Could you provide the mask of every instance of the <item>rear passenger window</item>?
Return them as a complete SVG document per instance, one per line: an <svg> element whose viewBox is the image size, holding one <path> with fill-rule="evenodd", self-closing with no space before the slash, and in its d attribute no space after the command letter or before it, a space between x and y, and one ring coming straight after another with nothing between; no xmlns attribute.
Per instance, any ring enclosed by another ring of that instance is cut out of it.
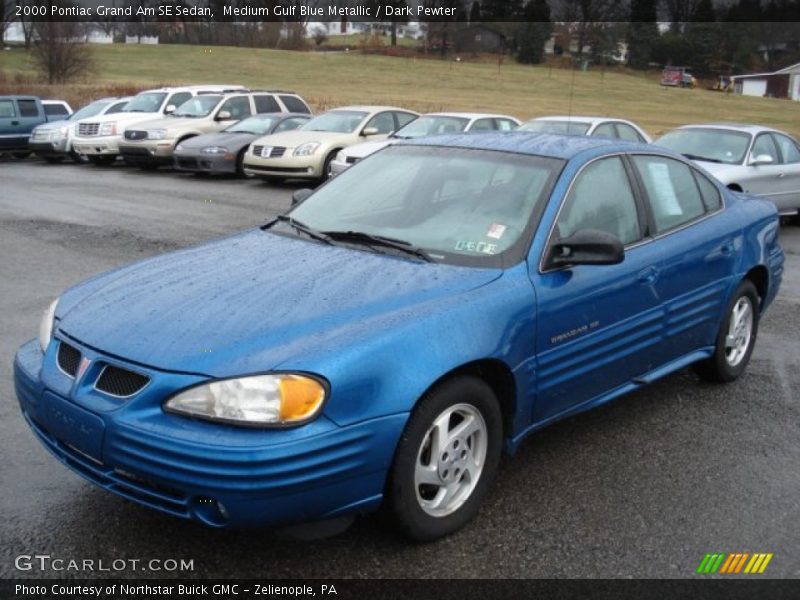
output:
<svg viewBox="0 0 800 600"><path fill-rule="evenodd" d="M513 121L506 119L495 119L496 129L500 131L510 131L516 128L518 126Z"/></svg>
<svg viewBox="0 0 800 600"><path fill-rule="evenodd" d="M654 217L656 233L661 233L694 220L705 213L705 206L691 168L678 160L660 156L634 156L633 161L644 184Z"/></svg>
<svg viewBox="0 0 800 600"><path fill-rule="evenodd" d="M48 116L65 116L69 114L65 106L60 104L53 105L44 105L45 114Z"/></svg>
<svg viewBox="0 0 800 600"><path fill-rule="evenodd" d="M557 225L558 236L563 239L583 229L593 229L602 231L615 235L625 246L642 238L636 202L622 161L618 156L595 161L587 166L578 176L558 218Z"/></svg>
<svg viewBox="0 0 800 600"><path fill-rule="evenodd" d="M399 129L417 118L417 116L411 113L401 112L396 112L395 117L397 121L397 129Z"/></svg>
<svg viewBox="0 0 800 600"><path fill-rule="evenodd" d="M484 119L480 119L475 122L470 130L472 132L491 131L495 131L495 126L492 119L486 118Z"/></svg>
<svg viewBox="0 0 800 600"><path fill-rule="evenodd" d="M270 95L255 95L255 101L256 113L268 113L283 112L275 98Z"/></svg>
<svg viewBox="0 0 800 600"><path fill-rule="evenodd" d="M781 153L783 163L788 164L800 162L800 151L796 142L787 136L779 134L773 134L773 138Z"/></svg>
<svg viewBox="0 0 800 600"><path fill-rule="evenodd" d="M641 135L632 127L624 123L616 123L616 127L619 139L635 142L645 142Z"/></svg>
<svg viewBox="0 0 800 600"><path fill-rule="evenodd" d="M715 185L706 177L697 171L694 171L694 175L701 193L701 195L707 211L712 212L718 210L721 206L721 196L719 191Z"/></svg>
<svg viewBox="0 0 800 600"><path fill-rule="evenodd" d="M12 100L0 100L0 118L11 118L17 116L14 108L14 104Z"/></svg>
<svg viewBox="0 0 800 600"><path fill-rule="evenodd" d="M35 100L17 100L20 112L20 116L25 117L35 117L39 115L39 111Z"/></svg>
<svg viewBox="0 0 800 600"><path fill-rule="evenodd" d="M307 105L299 98L295 96L285 95L280 95L280 99L286 107L289 112L295 112L299 113L310 114L311 112Z"/></svg>
<svg viewBox="0 0 800 600"><path fill-rule="evenodd" d="M593 136L600 137L617 138L617 134L614 127L614 123L603 123L594 130L591 135Z"/></svg>

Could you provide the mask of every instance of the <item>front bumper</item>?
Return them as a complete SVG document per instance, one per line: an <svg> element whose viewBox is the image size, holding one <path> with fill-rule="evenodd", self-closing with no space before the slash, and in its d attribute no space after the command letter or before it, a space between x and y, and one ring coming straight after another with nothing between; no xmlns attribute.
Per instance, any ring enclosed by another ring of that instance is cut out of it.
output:
<svg viewBox="0 0 800 600"><path fill-rule="evenodd" d="M181 171L194 172L217 173L237 173L237 156L235 153L219 154L206 154L199 152L176 152L174 155L174 168Z"/></svg>
<svg viewBox="0 0 800 600"><path fill-rule="evenodd" d="M119 150L121 155L127 163L137 165L172 165L174 152L175 140L169 139L162 140L147 140L132 142L125 140L120 141L119 146Z"/></svg>
<svg viewBox="0 0 800 600"><path fill-rule="evenodd" d="M260 177L273 177L311 179L317 179L322 177L324 155L314 155L298 157L291 156L292 148L288 148L286 152L286 156L278 158L264 158L246 154L243 165L245 174Z"/></svg>
<svg viewBox="0 0 800 600"><path fill-rule="evenodd" d="M103 397L94 387L94 378L102 364L125 364L69 340L92 364L76 382L56 366L57 340L53 341L44 355L35 339L19 348L14 365L15 389L24 417L41 443L64 464L91 482L118 495L161 512L218 527L275 526L327 518L374 509L381 501L385 478L408 415L393 415L341 428L323 415L308 425L295 428L264 430L219 425L163 413L161 402L181 388L203 380L199 376L161 372L135 365L136 369L151 377L151 384L126 402Z"/></svg>
<svg viewBox="0 0 800 600"><path fill-rule="evenodd" d="M96 137L75 137L72 143L72 147L75 152L82 155L93 156L115 156L119 154L119 144L120 136L98 136Z"/></svg>

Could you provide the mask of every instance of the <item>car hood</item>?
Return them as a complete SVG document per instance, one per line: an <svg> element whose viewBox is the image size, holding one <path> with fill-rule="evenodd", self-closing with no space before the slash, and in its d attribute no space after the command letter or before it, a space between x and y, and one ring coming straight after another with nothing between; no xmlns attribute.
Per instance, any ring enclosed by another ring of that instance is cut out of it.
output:
<svg viewBox="0 0 800 600"><path fill-rule="evenodd" d="M500 269L480 269L421 262L342 247L335 247L255 229L205 245L153 258L81 283L61 296L56 314L59 331L102 352L154 368L220 377L272 369L295 356L297 348L309 345L324 347L327 336L341 340L343 328L365 335L365 322L412 305L455 295L484 285L503 274Z"/></svg>
<svg viewBox="0 0 800 600"><path fill-rule="evenodd" d="M360 143L349 147L344 151L346 156L357 158L363 158L389 145L396 143L398 139L394 138L390 139Z"/></svg>
<svg viewBox="0 0 800 600"><path fill-rule="evenodd" d="M294 148L302 144L310 142L319 142L330 145L342 143L349 145L353 143L358 137L355 133L344 133L313 131L305 131L295 130L293 131L268 135L257 139L254 143L272 146L280 146L290 148Z"/></svg>
<svg viewBox="0 0 800 600"><path fill-rule="evenodd" d="M229 133L222 132L218 133L206 134L193 137L180 143L183 150L198 150L204 147L213 146L222 146L226 147L231 151L235 151L249 144L259 136L257 134L235 133Z"/></svg>
<svg viewBox="0 0 800 600"><path fill-rule="evenodd" d="M58 121L52 121L41 124L34 127L33 131L37 131L54 130L60 129L61 127L73 125L74 121L64 120L63 119Z"/></svg>
<svg viewBox="0 0 800 600"><path fill-rule="evenodd" d="M152 120L158 118L162 114L159 112L120 112L111 114L97 115L93 117L88 117L77 122L80 123L100 123L115 122L125 124L130 124Z"/></svg>
<svg viewBox="0 0 800 600"><path fill-rule="evenodd" d="M134 123L136 129L143 130L164 129L168 131L185 129L199 123L203 123L208 120L204 118L172 117L162 117ZM225 126L232 124L230 121ZM129 129L132 127L126 127Z"/></svg>

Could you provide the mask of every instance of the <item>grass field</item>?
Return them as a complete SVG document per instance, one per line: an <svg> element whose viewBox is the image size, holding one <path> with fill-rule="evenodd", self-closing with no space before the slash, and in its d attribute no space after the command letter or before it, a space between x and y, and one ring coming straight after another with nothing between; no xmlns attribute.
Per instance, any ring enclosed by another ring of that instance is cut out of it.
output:
<svg viewBox="0 0 800 600"><path fill-rule="evenodd" d="M145 46L122 45L94 46L95 71L84 83L52 87L36 84L30 60L22 48L0 52L0 93L33 93L47 97L64 97L76 104L98 95L166 84L223 83L296 90L318 110L354 103L375 103L399 105L420 111L449 110L491 111L512 114L522 119L551 114L585 114L615 116L632 119L654 135L681 124L708 121L746 121L774 126L800 136L800 103L786 100L747 97L702 90L671 89L658 86L658 73L603 72L598 68L585 72L546 67L522 66L508 59L503 64L431 59L398 58L352 53L294 52L244 48L177 45Z"/></svg>

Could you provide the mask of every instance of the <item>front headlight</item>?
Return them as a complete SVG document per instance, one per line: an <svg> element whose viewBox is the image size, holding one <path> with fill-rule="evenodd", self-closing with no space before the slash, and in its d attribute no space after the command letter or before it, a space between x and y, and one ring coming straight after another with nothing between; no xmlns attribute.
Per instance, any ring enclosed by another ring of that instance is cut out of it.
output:
<svg viewBox="0 0 800 600"><path fill-rule="evenodd" d="M58 303L58 299L55 299L43 313L39 328L39 340L40 346L43 352L46 350L52 338L55 311Z"/></svg>
<svg viewBox="0 0 800 600"><path fill-rule="evenodd" d="M296 156L305 156L312 155L320 146L320 142L309 142L299 146L294 150L293 155Z"/></svg>
<svg viewBox="0 0 800 600"><path fill-rule="evenodd" d="M102 136L111 135L115 135L117 132L117 125L114 121L109 123L104 123L100 125L98 133Z"/></svg>
<svg viewBox="0 0 800 600"><path fill-rule="evenodd" d="M204 419L242 425L289 425L304 422L316 416L324 404L326 389L317 379L301 374L281 374L260 375L216 381L185 390L168 400L163 406L166 411Z"/></svg>
<svg viewBox="0 0 800 600"><path fill-rule="evenodd" d="M225 154L229 151L227 147L217 146L211 146L209 147L204 147L201 149L201 153L214 154Z"/></svg>
<svg viewBox="0 0 800 600"><path fill-rule="evenodd" d="M154 130L147 130L147 139L158 140L165 139L167 134L167 129L156 129Z"/></svg>

